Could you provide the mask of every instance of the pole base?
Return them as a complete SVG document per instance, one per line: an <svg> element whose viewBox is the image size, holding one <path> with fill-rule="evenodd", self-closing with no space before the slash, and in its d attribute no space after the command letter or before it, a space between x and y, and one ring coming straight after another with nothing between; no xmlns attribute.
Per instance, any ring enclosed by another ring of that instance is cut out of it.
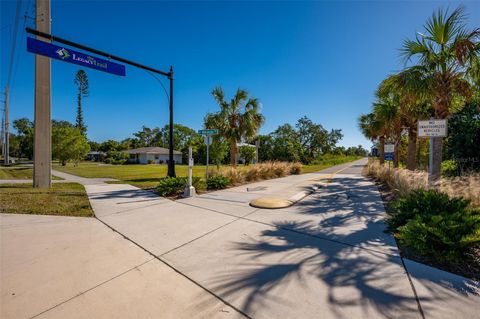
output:
<svg viewBox="0 0 480 319"><path fill-rule="evenodd" d="M196 192L194 187L192 186L187 186L185 189L182 197L186 198L189 197L194 197L196 196Z"/></svg>

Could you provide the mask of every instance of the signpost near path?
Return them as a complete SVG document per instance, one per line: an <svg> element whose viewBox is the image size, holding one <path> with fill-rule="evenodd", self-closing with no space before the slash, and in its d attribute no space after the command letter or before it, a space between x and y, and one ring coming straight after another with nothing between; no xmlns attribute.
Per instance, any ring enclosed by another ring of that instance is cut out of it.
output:
<svg viewBox="0 0 480 319"><path fill-rule="evenodd" d="M390 161L392 161L394 160L394 156L395 146L394 144L385 144L384 147L384 159ZM390 166L390 162L389 163L389 168Z"/></svg>
<svg viewBox="0 0 480 319"><path fill-rule="evenodd" d="M217 129L205 129L203 130L199 130L198 133L204 136L204 140L207 147L206 158L206 180L208 180L208 175L209 157L209 147L212 142L212 140L211 136L219 133Z"/></svg>
<svg viewBox="0 0 480 319"><path fill-rule="evenodd" d="M434 139L438 138L442 139L443 137L447 136L447 119L432 119L424 121L418 121L418 125L417 130L418 137L430 137L429 144L429 170L428 181L430 187L433 183L433 169L434 163L433 149Z"/></svg>
<svg viewBox="0 0 480 319"><path fill-rule="evenodd" d="M113 60L157 74L167 77L169 81L169 93L165 92L169 100L169 146L168 177L175 177L175 163L173 157L174 148L173 132L174 128L173 113L173 83L174 77L173 66L168 72L159 70L106 52L50 34L50 0L36 0L36 29L26 28L26 32L37 37L35 38L27 37L27 50L35 55L35 120L34 143L34 166L33 187L38 188L49 188L51 184L51 64L50 60L54 59L125 77L125 66L111 61ZM51 42L61 43L57 46ZM72 47L81 50L79 51L72 49Z"/></svg>

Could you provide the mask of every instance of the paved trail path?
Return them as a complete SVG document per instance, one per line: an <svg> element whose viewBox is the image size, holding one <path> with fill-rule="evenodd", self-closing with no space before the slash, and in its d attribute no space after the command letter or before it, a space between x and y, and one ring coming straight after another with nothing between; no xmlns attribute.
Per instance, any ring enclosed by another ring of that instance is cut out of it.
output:
<svg viewBox="0 0 480 319"><path fill-rule="evenodd" d="M314 173L293 176L236 187L174 202L125 184L107 184L98 179L92 180L54 173L68 181L84 183L97 219L36 216L2 215L2 280L2 313L18 317L61 318L243 318L476 318L480 310L479 283L401 258L393 238L384 232L385 211L376 185L360 175L366 159ZM316 191L289 208L270 210L253 208L249 204L250 200L266 196L288 198L318 186Z"/></svg>

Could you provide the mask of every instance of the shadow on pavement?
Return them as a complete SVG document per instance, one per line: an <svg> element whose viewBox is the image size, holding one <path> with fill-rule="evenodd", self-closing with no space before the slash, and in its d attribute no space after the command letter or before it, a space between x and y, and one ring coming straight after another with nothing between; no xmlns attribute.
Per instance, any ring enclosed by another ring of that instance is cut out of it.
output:
<svg viewBox="0 0 480 319"><path fill-rule="evenodd" d="M336 178L334 183L328 186L326 191L321 191L298 204L288 212L298 215L319 216L323 218L297 221L293 214L291 219L273 221L273 228L264 230L259 239L252 238L247 242L232 242L233 247L239 254L248 255L248 264L239 265L237 271L217 275L209 284L220 295L228 300L238 298L238 291L248 292L248 296L243 299L240 309L248 314L270 303L288 303L287 294L275 294L281 286L288 287L294 281L307 285L313 280L320 281L319 285L326 287L326 301L322 299L320 290L318 302L327 304L330 311L336 318L352 318L348 308L355 307L360 308L364 314L357 313L357 318L364 317L405 318L416 317L420 315L416 299L398 255L383 253L368 247L383 246L391 246L393 239L384 232L384 209L375 186L361 178ZM433 288L440 286L463 292L471 290L466 282L446 282L442 279L430 278L429 273L417 271L417 279L423 282L430 282L430 295L422 298L424 311L430 307L429 301L433 300L438 304L448 300L453 296ZM278 256L282 262L272 262L272 256ZM351 226L360 223L360 228ZM304 277L308 273L308 283ZM292 305L292 307L302 307L302 305ZM369 315L373 309L375 316Z"/></svg>

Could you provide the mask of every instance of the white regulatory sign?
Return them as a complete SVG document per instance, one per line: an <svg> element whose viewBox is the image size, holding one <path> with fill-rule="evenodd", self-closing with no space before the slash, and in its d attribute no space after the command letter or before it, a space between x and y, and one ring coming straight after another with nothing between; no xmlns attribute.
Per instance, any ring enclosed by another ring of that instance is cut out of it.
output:
<svg viewBox="0 0 480 319"><path fill-rule="evenodd" d="M204 135L204 141L206 145L211 145L212 143L212 137L209 135Z"/></svg>
<svg viewBox="0 0 480 319"><path fill-rule="evenodd" d="M384 152L387 153L393 153L394 151L394 144L385 144L384 147Z"/></svg>
<svg viewBox="0 0 480 319"><path fill-rule="evenodd" d="M443 137L447 136L447 120L445 119L434 119L436 120L418 121L418 137Z"/></svg>

